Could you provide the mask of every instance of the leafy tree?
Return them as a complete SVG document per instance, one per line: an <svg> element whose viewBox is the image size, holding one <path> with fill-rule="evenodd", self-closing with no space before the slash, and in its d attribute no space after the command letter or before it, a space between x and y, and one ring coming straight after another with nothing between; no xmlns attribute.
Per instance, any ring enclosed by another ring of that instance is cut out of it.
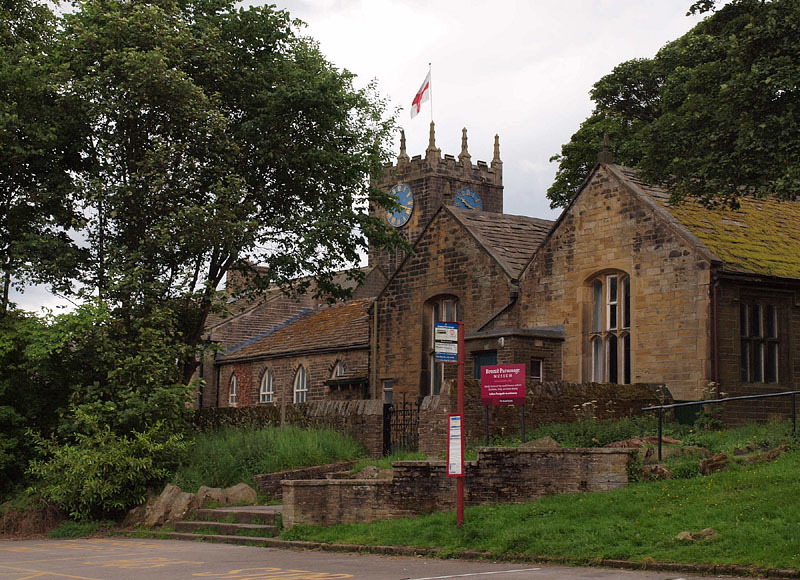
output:
<svg viewBox="0 0 800 580"><path fill-rule="evenodd" d="M274 7L237 9L231 0L82 0L64 18L51 54L58 72L58 97L75 106L73 134L80 163L69 173L84 220L79 236L87 250L77 295L88 304L76 314L73 341L62 343L69 352L85 340L90 367L67 386L68 400L56 431L29 434L41 456L29 468L29 474L41 480L40 492L78 516L125 509L142 498L145 488L162 480L185 451L193 373L206 317L217 304L217 287L229 271L250 270L251 292L277 283L287 291L305 291L313 278L317 292L334 298L345 294L334 282L334 273L355 262L368 243L391 243L397 235L367 212L370 203L389 204L388 196L371 187L369 179L389 156L382 145L393 125L372 86L357 91L350 73L338 70L325 60L314 42L297 34L298 24ZM267 267L252 269L250 259Z"/></svg>
<svg viewBox="0 0 800 580"><path fill-rule="evenodd" d="M28 315L12 308L0 321L0 397L0 495L8 492L21 483L27 463L34 453L32 442L25 434L26 429L33 429L48 437L65 428L63 420L67 416L71 396L81 384L94 384L100 380L98 346L103 344L101 328L96 324L97 316L93 309L83 308L73 313L43 317Z"/></svg>
<svg viewBox="0 0 800 580"><path fill-rule="evenodd" d="M47 6L34 0L0 0L0 318L4 317L8 309L10 288L14 286L21 290L27 282L52 282L62 291L68 287L69 274L74 273L78 253L67 234L67 229L79 223L71 204L69 171L78 161L73 132L75 127L69 114L71 104L60 97L57 88L57 72L49 58L53 40L53 15Z"/></svg>
<svg viewBox="0 0 800 580"><path fill-rule="evenodd" d="M739 195L774 195L794 199L800 189L800 107L800 4L792 0L732 0L685 35L664 47L655 58L625 62L595 84L591 94L596 106L592 115L553 160L560 162L556 180L547 193L553 207L566 205L594 164L604 132L609 132L617 161L641 168L646 179L667 186L676 199L693 194L708 203L726 203L734 206ZM714 3L704 0L693 5L692 11L705 12L711 10Z"/></svg>
<svg viewBox="0 0 800 580"><path fill-rule="evenodd" d="M143 320L159 320L170 345L198 345L220 281L232 269L248 269L247 259L267 266L256 271L256 285L280 284L288 288L303 274L315 278L321 291L338 297L342 291L333 282L335 272L356 261L369 236L388 239L388 229L366 211L369 201L387 202L369 185L369 176L381 166L386 154L380 147L392 125L372 87L356 91L352 75L329 64L312 41L300 36L288 14L268 6L237 10L230 0L163 0L145 3L116 0L88 0L78 3L75 13L67 15L59 56L72 75L64 90L82 105L87 137L79 146L88 163L76 176L84 198L88 226L85 234L93 255L86 279L118 316L120 337L135 341ZM192 349L179 352L185 382L196 367Z"/></svg>

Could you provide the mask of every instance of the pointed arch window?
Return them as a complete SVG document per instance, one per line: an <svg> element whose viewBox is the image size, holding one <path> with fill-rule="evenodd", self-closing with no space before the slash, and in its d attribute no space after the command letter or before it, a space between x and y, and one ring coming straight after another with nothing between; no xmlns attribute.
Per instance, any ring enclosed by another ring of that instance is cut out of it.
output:
<svg viewBox="0 0 800 580"><path fill-rule="evenodd" d="M332 371L331 375L331 379L335 379L343 377L345 375L346 369L344 363L338 360Z"/></svg>
<svg viewBox="0 0 800 580"><path fill-rule="evenodd" d="M293 390L294 394L293 399L294 403L303 403L307 402L308 394L308 380L306 370L304 366L300 365L297 370L295 377Z"/></svg>
<svg viewBox="0 0 800 580"><path fill-rule="evenodd" d="M588 365L590 370L590 380L594 382L607 383L631 384L631 325L630 276L621 272L600 275L590 282L592 301L591 313L592 317L588 339L590 358Z"/></svg>
<svg viewBox="0 0 800 580"><path fill-rule="evenodd" d="M274 403L274 375L271 370L267 369L264 373L261 380L259 399L260 403L269 404Z"/></svg>
<svg viewBox="0 0 800 580"><path fill-rule="evenodd" d="M234 407L238 406L238 379L235 373L230 378L229 393L229 406Z"/></svg>

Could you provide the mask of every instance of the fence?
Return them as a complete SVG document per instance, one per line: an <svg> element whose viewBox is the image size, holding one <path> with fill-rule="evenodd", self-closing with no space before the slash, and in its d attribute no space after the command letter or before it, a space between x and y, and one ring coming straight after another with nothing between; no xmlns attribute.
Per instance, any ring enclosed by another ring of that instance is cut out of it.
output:
<svg viewBox="0 0 800 580"><path fill-rule="evenodd" d="M697 401L686 402L644 407L642 411L658 410L658 460L662 461L663 414L665 410L693 406L720 404L732 401L762 399L785 396L791 396L792 437L796 437L796 396L800 391L786 391L784 392L763 394L759 395L747 395Z"/></svg>

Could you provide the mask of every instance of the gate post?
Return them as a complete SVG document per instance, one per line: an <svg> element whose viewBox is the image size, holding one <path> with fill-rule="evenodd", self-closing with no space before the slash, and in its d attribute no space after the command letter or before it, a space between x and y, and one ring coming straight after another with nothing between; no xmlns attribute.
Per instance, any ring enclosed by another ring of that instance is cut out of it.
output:
<svg viewBox="0 0 800 580"><path fill-rule="evenodd" d="M393 406L390 402L383 405L383 455L386 456L390 454L392 446L391 441L391 434L392 418Z"/></svg>

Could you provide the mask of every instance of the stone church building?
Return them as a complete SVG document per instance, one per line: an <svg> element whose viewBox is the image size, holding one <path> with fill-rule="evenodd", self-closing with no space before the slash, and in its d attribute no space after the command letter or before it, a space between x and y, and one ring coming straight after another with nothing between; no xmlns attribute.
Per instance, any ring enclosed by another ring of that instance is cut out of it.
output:
<svg viewBox="0 0 800 580"><path fill-rule="evenodd" d="M290 300L277 291L258 298L228 296L229 316L209 321L208 339L219 344L219 351L202 365L201 406L240 406L352 399L415 400L440 391L444 380L455 376L455 366L433 361L433 322L459 320L465 324L466 376L477 376L481 365L503 363L525 364L529 381L624 384L639 383L665 384L676 401L701 399L711 382L730 395L765 393L796 389L800 375L800 267L800 202L744 198L739 209L706 208L690 200L672 207L667 192L639 181L635 170L614 164L605 151L581 188L556 221L503 214L502 164L497 137L491 162L472 162L464 129L459 157L440 153L432 124L425 156L408 157L403 140L397 162L387 168L378 185L395 195L400 208L383 216L412 245L412 253L371 249L364 283L353 291L353 300L331 306L317 305L309 296ZM785 405L779 398L740 408L741 419L749 413L769 414Z"/></svg>

